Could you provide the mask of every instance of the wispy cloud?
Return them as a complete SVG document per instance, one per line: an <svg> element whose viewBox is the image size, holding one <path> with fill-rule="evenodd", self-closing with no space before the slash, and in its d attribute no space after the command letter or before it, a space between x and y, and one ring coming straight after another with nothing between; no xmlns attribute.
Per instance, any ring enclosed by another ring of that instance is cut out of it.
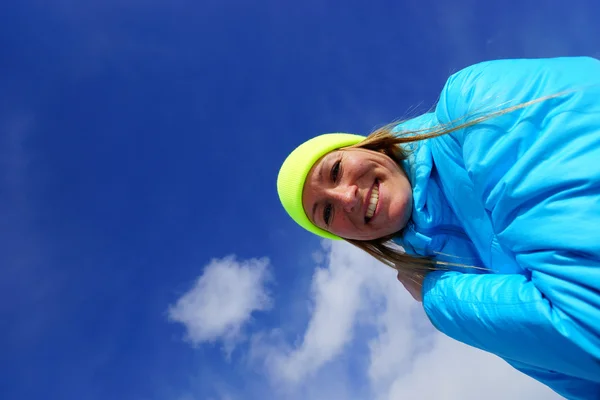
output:
<svg viewBox="0 0 600 400"><path fill-rule="evenodd" d="M212 260L190 290L181 296L176 303L169 308L169 320L181 323L185 326L188 340L194 345L221 340L229 353L242 338L243 326L250 320L253 312L268 310L272 305L272 301L266 289L266 284L269 278L268 266L270 261L266 258L237 261L233 255L225 258Z"/></svg>
<svg viewBox="0 0 600 400"><path fill-rule="evenodd" d="M52 241L41 233L36 223L40 219L39 194L45 183L36 179L41 169L34 150L28 146L35 140L37 124L34 112L17 109L10 112L0 112L0 266L0 311L32 310L32 312L13 312L14 319L7 323L7 335L17 343L30 343L39 338L48 327L53 317L52 310L63 282L63 278L57 268L52 269L48 268L50 258L48 250Z"/></svg>
<svg viewBox="0 0 600 400"><path fill-rule="evenodd" d="M365 280L365 274L352 259L353 254L343 251L332 251L325 249L328 254L329 267L317 267L314 272L312 286L313 309L310 321L300 344L293 347L285 346L277 348L271 346L271 343L255 342L255 346L265 346L258 351L265 353L269 368L274 377L292 383L297 383L318 370L329 361L338 356L352 339L353 332L352 328L360 307L360 291ZM324 260L324 257L314 257L315 261Z"/></svg>
<svg viewBox="0 0 600 400"><path fill-rule="evenodd" d="M436 333L433 338L429 351L418 355L412 360L410 369L407 373L399 375L389 386L385 386L379 397L383 399L419 399L478 400L484 398L493 400L512 399L552 400L562 398L547 388L528 377L518 372L496 356L468 347L444 336Z"/></svg>
<svg viewBox="0 0 600 400"><path fill-rule="evenodd" d="M519 398L552 400L560 398L547 388L515 370L499 358L459 343L434 330L418 303L414 302L397 281L393 272L350 244L337 243L325 244L320 256L313 257L317 265L313 274L311 293L311 311L304 332L296 332L299 340L292 343L285 340L281 326L263 327L254 332L244 360L251 360L245 367L254 375L257 368L267 373L263 393L278 393L289 399L302 398L320 399L331 398L414 399L494 399ZM226 329L221 316L210 322L205 320L210 317L209 312L201 311L202 319L197 318L199 310L206 310L207 301L183 300L191 295L186 294L180 301L187 317L182 318L198 342L224 335ZM210 281L216 281L208 267L199 284L192 291L194 300ZM231 287L226 290L245 291L240 283L231 281ZM202 321L205 327L198 331L198 321ZM210 331L207 324L215 326Z"/></svg>

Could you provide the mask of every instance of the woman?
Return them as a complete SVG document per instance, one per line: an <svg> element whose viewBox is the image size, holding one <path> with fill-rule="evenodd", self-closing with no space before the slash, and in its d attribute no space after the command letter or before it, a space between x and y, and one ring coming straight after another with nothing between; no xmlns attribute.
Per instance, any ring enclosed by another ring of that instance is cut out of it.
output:
<svg viewBox="0 0 600 400"><path fill-rule="evenodd" d="M434 327L452 338L500 356L511 365L569 399L600 399L600 62L590 57L486 61L460 71L449 78L433 111L413 119L379 129L368 137L345 134L321 135L302 144L287 157L278 175L278 192L284 208L298 224L313 233L326 238L346 240L398 270L398 278L423 306Z"/></svg>

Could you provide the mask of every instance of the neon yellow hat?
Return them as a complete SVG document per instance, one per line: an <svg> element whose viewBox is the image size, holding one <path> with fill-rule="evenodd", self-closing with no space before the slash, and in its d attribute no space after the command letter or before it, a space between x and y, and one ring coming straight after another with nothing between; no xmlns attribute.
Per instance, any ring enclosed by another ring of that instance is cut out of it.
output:
<svg viewBox="0 0 600 400"><path fill-rule="evenodd" d="M286 158L279 171L277 182L277 188L280 200L287 213L301 226L311 232L322 237L337 240L341 238L318 227L311 222L303 208L302 199L303 188L308 174L315 163L326 154L334 150L356 144L365 139L364 136L342 133L330 133L318 136L307 141L300 145Z"/></svg>

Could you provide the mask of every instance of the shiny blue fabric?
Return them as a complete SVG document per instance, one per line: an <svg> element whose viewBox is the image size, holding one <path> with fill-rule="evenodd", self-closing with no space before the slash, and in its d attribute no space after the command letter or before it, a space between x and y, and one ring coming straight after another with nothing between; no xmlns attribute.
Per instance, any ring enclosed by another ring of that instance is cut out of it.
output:
<svg viewBox="0 0 600 400"><path fill-rule="evenodd" d="M411 156L403 163L413 186L414 203L412 218L403 235L396 240L410 253L489 269L456 268L452 271L428 273L423 285L423 306L433 325L447 336L497 355L519 370L545 384L568 399L600 399L600 60L584 57L506 60L484 62L464 69L451 76L444 87L435 111L398 125L395 130L400 134L445 124L449 126L510 106L566 91L558 96L446 135L414 144Z"/></svg>

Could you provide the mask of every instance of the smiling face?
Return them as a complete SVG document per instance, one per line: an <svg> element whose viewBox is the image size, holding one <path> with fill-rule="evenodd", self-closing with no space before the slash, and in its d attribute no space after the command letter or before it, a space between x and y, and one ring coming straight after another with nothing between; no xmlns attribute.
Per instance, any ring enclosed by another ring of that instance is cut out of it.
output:
<svg viewBox="0 0 600 400"><path fill-rule="evenodd" d="M398 164L385 154L361 148L349 148L330 152L314 164L306 179L302 197L304 210L313 224L342 238L358 240L370 240L383 237L396 232L403 228L408 222L412 208L412 191L409 180Z"/></svg>

